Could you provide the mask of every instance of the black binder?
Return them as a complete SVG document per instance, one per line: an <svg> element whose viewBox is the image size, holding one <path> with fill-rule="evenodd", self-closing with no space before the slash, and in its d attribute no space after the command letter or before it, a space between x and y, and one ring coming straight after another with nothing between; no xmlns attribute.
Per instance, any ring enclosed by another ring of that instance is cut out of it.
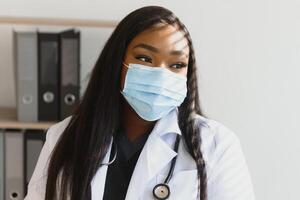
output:
<svg viewBox="0 0 300 200"><path fill-rule="evenodd" d="M39 157L40 153L45 142L46 136L46 131L44 130L26 130L24 134L24 162L24 191L25 197L27 194L27 187L32 175Z"/></svg>
<svg viewBox="0 0 300 200"><path fill-rule="evenodd" d="M57 121L59 118L59 34L55 33L38 33L38 117L39 121Z"/></svg>
<svg viewBox="0 0 300 200"><path fill-rule="evenodd" d="M80 32L73 29L72 30L68 30L60 33L60 117L60 121L72 114L79 102L80 84Z"/></svg>

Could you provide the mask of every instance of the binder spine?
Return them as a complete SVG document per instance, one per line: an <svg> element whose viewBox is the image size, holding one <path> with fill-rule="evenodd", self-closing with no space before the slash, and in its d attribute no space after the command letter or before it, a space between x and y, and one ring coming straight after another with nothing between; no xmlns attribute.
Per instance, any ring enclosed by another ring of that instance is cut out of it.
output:
<svg viewBox="0 0 300 200"><path fill-rule="evenodd" d="M24 183L24 191L25 197L27 194L27 190L29 182L31 178L36 165L41 151L45 141L46 137L46 131L42 130L27 130L24 134L24 151L23 149L24 155Z"/></svg>
<svg viewBox="0 0 300 200"><path fill-rule="evenodd" d="M8 199L15 200L20 200L24 198L24 186L23 188L24 175L23 162L24 164L23 152L24 138L23 131L15 130L8 130L8 128L5 132L5 141L4 139L5 147L5 199L10 200Z"/></svg>
<svg viewBox="0 0 300 200"><path fill-rule="evenodd" d="M15 46L14 50L15 52L15 61L16 79L17 113L17 117L19 121L38 121L38 104L37 99L38 91L37 84L38 86L37 77L37 32L14 32L14 40Z"/></svg>
<svg viewBox="0 0 300 200"><path fill-rule="evenodd" d="M4 130L2 129L0 129L0 199L4 199L5 183L5 165L4 167L5 162L4 147Z"/></svg>
<svg viewBox="0 0 300 200"><path fill-rule="evenodd" d="M61 120L72 114L79 102L80 94L80 32L73 30L67 30L69 31L62 32L60 38L60 68L61 72L60 91L60 120Z"/></svg>
<svg viewBox="0 0 300 200"><path fill-rule="evenodd" d="M38 117L39 121L57 121L59 118L59 64L59 57L58 52L59 54L58 34L54 33L38 33L38 92L39 90L38 99L39 103L38 110Z"/></svg>

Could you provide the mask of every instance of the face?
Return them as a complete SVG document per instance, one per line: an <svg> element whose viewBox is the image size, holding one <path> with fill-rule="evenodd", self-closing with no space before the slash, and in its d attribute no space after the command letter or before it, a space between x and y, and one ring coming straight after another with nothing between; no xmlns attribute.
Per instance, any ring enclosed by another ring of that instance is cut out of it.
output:
<svg viewBox="0 0 300 200"><path fill-rule="evenodd" d="M176 26L161 24L144 31L135 37L130 43L127 48L124 59L124 63L128 64L132 63L137 64L141 64L146 65L152 67L164 67L175 73L183 76L187 76L187 70L189 55L189 51L188 42L185 37L183 32L178 30ZM121 88L122 90L124 85L127 69L128 67L122 66L121 79Z"/></svg>

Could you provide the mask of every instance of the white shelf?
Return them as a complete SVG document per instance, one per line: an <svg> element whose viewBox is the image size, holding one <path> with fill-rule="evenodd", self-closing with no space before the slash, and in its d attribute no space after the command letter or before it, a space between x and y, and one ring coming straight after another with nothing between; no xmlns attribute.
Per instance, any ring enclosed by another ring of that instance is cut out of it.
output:
<svg viewBox="0 0 300 200"><path fill-rule="evenodd" d="M102 20L82 19L61 18L43 18L23 17L2 16L0 16L0 24L12 24L33 25L41 25L60 26L64 26L85 27L99 27L104 28L102 27L112 28L117 27L115 26L119 23L117 21L109 20Z"/></svg>
<svg viewBox="0 0 300 200"><path fill-rule="evenodd" d="M12 108L0 108L0 129L36 129L40 130L43 129L47 129L52 125L56 123L57 122L21 122L17 120L16 109Z"/></svg>

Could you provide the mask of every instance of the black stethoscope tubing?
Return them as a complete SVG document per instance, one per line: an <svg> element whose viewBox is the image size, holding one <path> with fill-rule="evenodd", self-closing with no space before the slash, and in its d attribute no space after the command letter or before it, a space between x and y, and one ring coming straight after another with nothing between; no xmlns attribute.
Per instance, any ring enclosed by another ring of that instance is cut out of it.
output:
<svg viewBox="0 0 300 200"><path fill-rule="evenodd" d="M158 184L154 187L152 192L155 199L160 200L165 200L169 198L171 191L170 193L170 189L168 185L168 184L173 174L177 158L177 155L172 159L170 168L167 176L163 183ZM180 135L177 135L174 147L174 150L177 154L179 145L180 139Z"/></svg>

